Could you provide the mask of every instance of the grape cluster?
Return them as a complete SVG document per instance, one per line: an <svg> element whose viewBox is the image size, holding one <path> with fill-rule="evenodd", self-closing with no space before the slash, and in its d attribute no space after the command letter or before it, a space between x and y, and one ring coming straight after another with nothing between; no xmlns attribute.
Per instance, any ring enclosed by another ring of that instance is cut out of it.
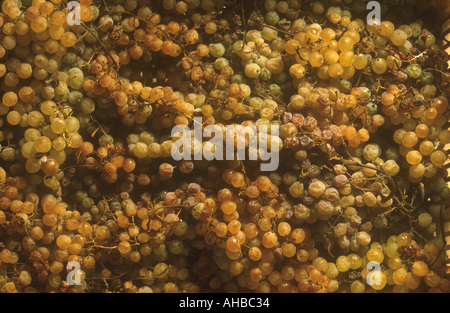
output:
<svg viewBox="0 0 450 313"><path fill-rule="evenodd" d="M409 1L407 5L381 0L382 21L368 25L365 0L274 0L252 1L226 0L81 0L75 12L60 0L4 0L0 12L0 79L2 88L0 110L0 292L116 292L124 293L225 292L289 293L366 292L450 292L450 280L446 266L444 212L450 200L447 165L450 138L448 104L448 56L441 48L438 12L423 1ZM259 146L263 144L280 159L276 170L265 171L259 166L268 162ZM177 160L172 156L181 141L191 157ZM235 151L226 159L225 146L244 149L244 158ZM208 153L220 151L223 145L224 158L207 158ZM216 132L222 134L222 141L209 141ZM176 126L188 132L172 134ZM227 126L233 126L239 131L232 134ZM78 264L75 276L71 264Z"/></svg>

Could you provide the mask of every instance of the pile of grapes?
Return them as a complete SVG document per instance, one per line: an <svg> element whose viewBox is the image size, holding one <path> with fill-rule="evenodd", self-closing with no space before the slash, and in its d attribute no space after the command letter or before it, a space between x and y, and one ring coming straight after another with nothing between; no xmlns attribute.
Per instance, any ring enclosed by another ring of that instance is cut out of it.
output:
<svg viewBox="0 0 450 313"><path fill-rule="evenodd" d="M450 77L447 67L448 56L441 48L439 13L423 0L379 1L381 20L368 22L367 0L79 0L73 8L63 0L3 0L0 15L0 292L75 293L247 292L268 293L450 292L450 279L446 269L444 211L450 204L446 145L450 143L448 96ZM173 158L180 139L189 155L215 151L226 144L245 147L244 159L235 152L231 158ZM265 143L280 161L274 171L263 171L261 165L269 162L251 142ZM196 133L195 127L223 133L223 142L211 143L212 132ZM229 125L255 131L229 135ZM172 134L175 125L189 128L188 132Z"/></svg>

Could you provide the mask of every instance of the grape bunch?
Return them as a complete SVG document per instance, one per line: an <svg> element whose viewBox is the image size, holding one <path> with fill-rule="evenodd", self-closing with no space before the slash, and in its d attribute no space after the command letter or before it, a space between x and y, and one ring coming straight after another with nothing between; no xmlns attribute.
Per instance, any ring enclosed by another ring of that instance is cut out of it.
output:
<svg viewBox="0 0 450 313"><path fill-rule="evenodd" d="M442 13L423 1L380 1L382 19L368 24L365 0L260 0L79 0L76 10L60 0L4 0L1 5L0 22L0 293L207 293L255 292L260 293L379 293L450 292L445 240L445 210L449 207L448 147L450 143L448 54L444 50L441 29ZM276 169L263 170L275 157L278 162ZM182 152L184 157L177 160L173 152Z"/></svg>

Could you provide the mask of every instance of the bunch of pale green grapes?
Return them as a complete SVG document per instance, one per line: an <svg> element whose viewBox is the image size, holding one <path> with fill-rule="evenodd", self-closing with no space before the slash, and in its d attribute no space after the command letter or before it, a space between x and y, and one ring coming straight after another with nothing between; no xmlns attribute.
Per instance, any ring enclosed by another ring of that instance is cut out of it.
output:
<svg viewBox="0 0 450 313"><path fill-rule="evenodd" d="M0 77L2 89L0 109L0 292L250 292L266 293L311 292L450 292L450 284L445 266L443 212L450 199L446 167L449 138L446 54L440 50L439 33L426 14L436 14L422 1L410 1L409 7L381 0L382 22L368 26L365 0L286 1L282 0L241 1L237 0L79 0L79 23L70 8L61 0L4 0L0 12ZM219 159L193 158L228 143L245 146L245 158ZM177 161L171 156L181 136L170 133L175 126L188 127L191 159ZM251 146L251 142L264 143L280 158L277 170L261 171L261 151ZM229 139L227 126L250 127L256 131ZM69 262L79 264L79 284L71 285ZM213 129L225 136L223 142L209 144Z"/></svg>

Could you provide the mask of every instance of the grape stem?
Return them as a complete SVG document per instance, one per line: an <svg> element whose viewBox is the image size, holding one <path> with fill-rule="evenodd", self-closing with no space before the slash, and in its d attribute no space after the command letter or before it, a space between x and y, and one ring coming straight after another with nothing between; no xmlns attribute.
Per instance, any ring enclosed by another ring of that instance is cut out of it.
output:
<svg viewBox="0 0 450 313"><path fill-rule="evenodd" d="M106 247L108 246L97 245L95 244L91 246L87 249L90 250L94 248L110 249L114 249L118 247L119 246L112 246Z"/></svg>
<svg viewBox="0 0 450 313"><path fill-rule="evenodd" d="M263 23L262 26L270 28L282 33L286 34L290 36L294 36L293 34L287 31L284 31L273 26L269 25L265 23Z"/></svg>

